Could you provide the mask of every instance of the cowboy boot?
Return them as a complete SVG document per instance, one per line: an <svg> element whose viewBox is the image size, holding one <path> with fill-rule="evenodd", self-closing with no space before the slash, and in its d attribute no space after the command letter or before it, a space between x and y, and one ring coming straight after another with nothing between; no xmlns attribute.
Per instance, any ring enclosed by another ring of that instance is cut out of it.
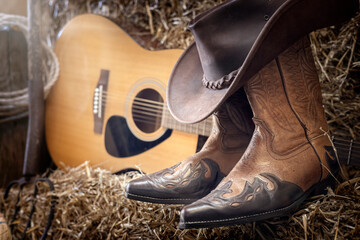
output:
<svg viewBox="0 0 360 240"><path fill-rule="evenodd" d="M266 219L287 214L295 210L309 195L321 192L333 181L337 170L337 165L328 135L328 128L323 109L320 86L311 51L309 40L304 38L290 47L272 61L247 82L245 88L254 116L255 130L248 148L234 168L210 194L199 200L183 208L180 215L180 228L188 228L211 227L238 224Z"/></svg>
<svg viewBox="0 0 360 240"><path fill-rule="evenodd" d="M251 120L252 116L251 109L242 88L222 105L213 115L213 126L211 134L200 151L189 157L178 164L169 168L141 177L130 182L126 187L125 196L132 199L149 202L172 204L185 204L190 203L206 195L217 186L217 185L230 171L243 154L250 140L254 127L253 123Z"/></svg>

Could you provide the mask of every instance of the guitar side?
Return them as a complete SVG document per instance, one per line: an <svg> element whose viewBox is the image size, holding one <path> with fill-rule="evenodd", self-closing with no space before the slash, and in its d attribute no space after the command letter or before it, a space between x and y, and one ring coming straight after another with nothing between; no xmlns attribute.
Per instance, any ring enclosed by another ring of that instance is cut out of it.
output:
<svg viewBox="0 0 360 240"><path fill-rule="evenodd" d="M106 18L95 15L81 15L70 21L63 30L56 44L55 51L60 63L60 76L50 93L46 103L46 139L50 154L56 165L60 167L67 166L75 167L88 160L91 166L107 169L114 172L129 168L139 168L143 171L150 173L175 164L194 153L196 149L198 136L173 130L170 136L154 147L134 156L126 157L115 157L109 154L105 147L105 136L106 124L111 117L120 116L125 118L131 131L144 142L149 142L161 137L167 129L160 128L153 132L141 132L137 127L131 116L131 103L137 97L136 93L143 89L152 88L159 92L162 99L166 99L165 94L166 85L172 69L182 52L181 50L172 50L150 51L142 48L114 23ZM103 72L107 72L107 90L100 98L106 100L103 105L99 104L103 115L101 127L97 126L98 132L95 131L94 116L94 92Z"/></svg>

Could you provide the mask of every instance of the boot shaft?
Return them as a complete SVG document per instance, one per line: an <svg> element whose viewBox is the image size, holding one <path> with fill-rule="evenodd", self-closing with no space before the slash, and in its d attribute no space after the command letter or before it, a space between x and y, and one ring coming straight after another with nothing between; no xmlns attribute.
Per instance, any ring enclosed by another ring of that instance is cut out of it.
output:
<svg viewBox="0 0 360 240"><path fill-rule="evenodd" d="M263 125L272 135L272 150L279 155L285 155L294 149L299 147L305 143L307 139L312 140L324 135L324 131L328 131L328 128L323 109L320 85L308 38L304 38L286 50L264 68L247 83L245 87L253 112L255 121L259 124Z"/></svg>
<svg viewBox="0 0 360 240"><path fill-rule="evenodd" d="M315 137L324 133L324 131L328 131L328 126L325 117L322 100L321 88L317 71L315 65L313 56L311 50L309 38L304 38L288 49L282 54L277 59L279 70L282 76L285 91L293 111L301 123L306 129L310 138Z"/></svg>
<svg viewBox="0 0 360 240"><path fill-rule="evenodd" d="M254 124L252 120L252 111L243 88L234 93L224 104L220 106L218 110L214 112L213 117L213 126L212 133L204 146L205 148L210 146L217 142L218 147L220 147L222 151L238 151L240 149L244 150L249 142L254 129Z"/></svg>

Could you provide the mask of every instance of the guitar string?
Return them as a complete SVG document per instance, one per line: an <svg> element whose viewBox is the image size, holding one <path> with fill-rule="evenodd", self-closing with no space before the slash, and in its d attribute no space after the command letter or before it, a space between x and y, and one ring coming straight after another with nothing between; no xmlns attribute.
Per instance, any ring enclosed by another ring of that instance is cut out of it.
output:
<svg viewBox="0 0 360 240"><path fill-rule="evenodd" d="M347 144L337 142L339 141L343 141L345 140L340 140L336 138L334 140L335 144L339 150L341 150L348 151L350 146L350 142ZM352 149L352 155L355 156L360 156L360 152L356 151L359 150L360 150L360 148L353 145L351 151ZM136 120L142 120L146 117L142 118L141 119L142 115L137 114L133 114L133 119ZM198 132L203 132L204 130L205 129L200 127L202 126L199 124L195 127L200 126L199 131L195 131ZM157 116L159 117L160 115L153 114L149 113L146 113L146 115L151 116ZM155 125L158 123L147 121L147 123ZM140 113L145 113L142 111L135 111L133 112ZM148 117L145 119L150 120L155 120L152 118ZM208 125L204 127L206 130L210 130L211 129L207 127ZM185 126L194 126L191 124L189 124ZM211 126L212 122L208 124ZM195 123L194 125L196 125ZM344 147L341 147L342 146Z"/></svg>
<svg viewBox="0 0 360 240"><path fill-rule="evenodd" d="M350 142L351 140L343 138L339 136L335 136L337 137L334 137L334 140L345 142ZM357 142L353 140L354 145L355 143L360 145L360 142Z"/></svg>
<svg viewBox="0 0 360 240"><path fill-rule="evenodd" d="M135 109L144 109L150 111L154 111L156 113L157 111L152 110L154 109L142 108L135 108L134 107L135 111L134 110L132 111L138 113L142 114L141 113L149 116L160 117L163 115L159 114L155 114L145 111L140 111ZM348 147L350 147L350 142L347 143L349 144L346 144L338 142L339 141L345 142L346 141L335 138L334 141L336 141L336 145L342 145ZM355 153L358 151L356 150L360 150L360 148L356 146L358 144L354 143L352 147L352 151ZM142 115L137 115L137 117L140 116ZM150 119L149 117L148 119Z"/></svg>
<svg viewBox="0 0 360 240"><path fill-rule="evenodd" d="M118 100L121 95L116 95L114 94L110 95L105 93L107 92L103 92L102 97L108 99L114 100ZM165 101L163 102L161 102L154 100L147 99L136 97L133 99L139 99L145 102L153 103L161 105L164 105Z"/></svg>
<svg viewBox="0 0 360 240"><path fill-rule="evenodd" d="M132 105L136 105L135 104L139 106L150 107L153 109L157 109L161 110L158 112L162 112L162 111L167 109L166 104L166 102L160 102L146 99L140 98L134 98L135 101L133 101L134 104ZM118 98L111 99L111 101L108 100L106 96L104 96L101 102L103 104L105 104L109 102L112 103L114 102L119 103L118 100ZM117 101L112 101L115 100ZM144 103L145 102L147 103Z"/></svg>
<svg viewBox="0 0 360 240"><path fill-rule="evenodd" d="M158 100L152 100L143 98L135 97L134 100L140 102L144 104L149 104L157 106L156 105L159 107L164 107L166 106L166 102L162 102Z"/></svg>
<svg viewBox="0 0 360 240"><path fill-rule="evenodd" d="M157 104L163 106L165 106L166 102L162 102L154 100L147 99L143 98L136 97L133 99L149 103Z"/></svg>
<svg viewBox="0 0 360 240"><path fill-rule="evenodd" d="M350 145L350 141L347 141L340 139L335 138L334 141L340 141L344 143L341 143L337 142L337 145L341 145L342 144L348 147L349 149ZM358 147L359 144L355 142L354 141L352 147L352 151L355 155L357 152L357 150L360 150L360 147ZM345 141L348 144L344 144Z"/></svg>
<svg viewBox="0 0 360 240"><path fill-rule="evenodd" d="M336 146L341 148L345 150L346 150L350 149L350 145L348 145L342 144L344 145L334 143L335 145ZM359 153L360 155L360 152L359 148L355 148L355 150L352 146L351 151L357 153Z"/></svg>
<svg viewBox="0 0 360 240"><path fill-rule="evenodd" d="M350 147L350 142L347 144L337 142L340 141L345 141L343 140L338 140L337 138L335 139L334 140L336 146L337 144L337 148L340 150L348 151ZM359 150L360 150L360 148L356 146L353 145L351 149L352 153L350 154L353 156L360 156L360 152L356 151ZM340 147L343 146L345 147ZM141 111L140 112L141 114Z"/></svg>
<svg viewBox="0 0 360 240"><path fill-rule="evenodd" d="M197 133L201 133L205 134L210 132L212 127L212 121L211 119L207 119L204 125L202 122L195 124L181 124L179 123L173 118L171 116L167 117L167 115L165 112L165 116L160 112L156 110L147 108L137 107L134 106L132 110L133 114L133 119L138 121L139 122L144 122L144 119L148 120L147 123L155 125L158 123L153 122L149 122L150 120L154 121L155 119L150 117L160 118L160 121L167 118L173 121L171 122L173 123L167 123L173 128L178 129L182 129ZM148 110L146 111L142 111L143 109ZM147 115L143 117L142 116L142 115Z"/></svg>
<svg viewBox="0 0 360 240"><path fill-rule="evenodd" d="M209 135L211 129L209 125L205 125L204 127L201 126L199 127L191 125L186 125L182 126L174 127L169 126L169 128L176 130L180 130L189 131L194 133L198 133L200 135ZM156 125L158 124L153 121L153 118L150 119L145 116L139 115L141 116L137 115L136 116L132 118L137 121L134 122L139 123L146 123L152 125ZM159 126L161 126L161 123L158 123Z"/></svg>
<svg viewBox="0 0 360 240"><path fill-rule="evenodd" d="M336 141L341 143L342 144L350 144L351 142L351 140L341 139L340 139L336 137L336 138L333 139L333 141ZM357 142L353 141L352 145L356 147L359 146L360 146L360 142Z"/></svg>
<svg viewBox="0 0 360 240"><path fill-rule="evenodd" d="M136 122L147 123L152 125L156 125L154 126L159 125L159 126L161 125L160 122L156 122L152 120L154 119L143 115L137 115L135 114L137 120L140 120L138 121L134 121Z"/></svg>
<svg viewBox="0 0 360 240"><path fill-rule="evenodd" d="M164 122L172 121L171 126L175 126L175 128L182 129L186 129L191 128L192 132L198 133L198 131L194 131L193 128L195 128L200 131L204 134L207 132L211 131L212 127L212 119L210 118L207 119L198 123L192 124L182 124L172 117L168 110L166 102L160 102L153 100L138 98L133 98L138 101L134 101L133 108L142 109L138 106L143 106L147 107L156 108L160 110L157 112L148 108L142 108L143 110L150 111L154 112L154 117L160 117L161 115L163 120L164 118ZM102 100L102 104L106 104L108 101L107 95L105 93ZM205 123L205 127L204 125L203 128L199 128L199 124L202 124ZM143 103L144 102L152 103L153 105L151 105ZM114 98L110 99L112 100L118 100L118 97ZM148 112L142 112L145 114L150 115ZM165 111L165 114L162 114L163 111ZM155 105L159 105L157 106L153 106Z"/></svg>
<svg viewBox="0 0 360 240"><path fill-rule="evenodd" d="M140 120L136 122L146 123L150 125L156 126L157 124L152 121L149 121L145 119L141 119L143 118L141 117L137 119ZM159 125L160 127L160 124Z"/></svg>
<svg viewBox="0 0 360 240"><path fill-rule="evenodd" d="M167 117L166 112L164 116L163 112L164 110L168 110L166 106L166 102L161 102L153 100L143 98L135 97L134 100L133 109L137 109L132 111L134 112L147 115L147 116L160 117L161 117L162 120L164 117L172 120L176 122L178 122L172 117L171 116ZM347 142L347 141L342 139L335 138L334 141L340 141L343 143L337 142L336 145L340 145L345 146L349 148L350 146L350 141ZM360 147L357 147L358 143L354 142L352 148L352 154L353 156L358 155L357 150L360 150ZM107 93L109 92L104 91L105 95L104 93L102 100L102 104L108 102L109 98L111 95ZM133 119L136 120L136 119L140 119L144 120L145 118L142 118L142 115L134 115ZM147 123L155 125L159 124L158 123L147 121ZM109 99L113 99L118 100L118 96L113 95L115 97ZM188 126L196 125L198 124L185 124L183 125ZM152 118L146 117L148 118L145 119L150 120L155 120ZM341 151L341 149L346 151L348 149L344 148L339 148ZM141 111L141 110L145 110L146 111ZM213 121L210 118L211 122ZM344 143L346 142L348 143L349 144ZM154 113L149 113L152 112Z"/></svg>
<svg viewBox="0 0 360 240"><path fill-rule="evenodd" d="M358 154L352 154L351 152L350 157L351 155L351 159L359 159L360 157L360 155ZM346 153L340 153L338 154L342 156L342 158L346 158L350 155Z"/></svg>
<svg viewBox="0 0 360 240"><path fill-rule="evenodd" d="M166 102L160 102L152 100L140 98L135 98L137 97L133 98L140 101L143 101L151 103L158 104L164 107L162 110L163 110L167 107L165 107ZM104 91L106 97L107 96L115 96L114 94L110 95L107 91ZM353 148L356 149L357 149L356 145L359 145L360 147L360 144L358 144L354 142L353 144ZM344 141L346 140L338 139L333 139L336 140Z"/></svg>
<svg viewBox="0 0 360 240"><path fill-rule="evenodd" d="M163 107L163 108L160 107L159 109L163 110L167 110L167 107L165 107L166 103L167 102L160 102L152 100L140 98L135 97L134 99L136 100L152 103L157 104ZM356 145L360 145L354 142L353 145L353 149L357 149ZM137 102L139 101L133 101L138 103L135 104L140 105L142 105ZM344 141L345 140L337 139L333 139L336 140ZM109 96L109 94L105 94L105 96ZM149 105L143 104L145 105L143 106L151 106ZM156 106L152 106L150 107L154 107ZM107 93L106 91L105 93ZM114 94L113 96L115 96ZM147 108L146 110L148 110ZM145 111L145 108L144 109Z"/></svg>
<svg viewBox="0 0 360 240"><path fill-rule="evenodd" d="M138 98L134 98L135 102L139 103L145 106L150 105L153 107L159 108L160 109L167 108L167 103L165 102L148 101L148 103L143 103L144 99ZM119 103L118 98L109 100L104 96L101 100L101 103Z"/></svg>
<svg viewBox="0 0 360 240"><path fill-rule="evenodd" d="M167 103L161 103L162 107L146 104L144 104L138 101L134 101L133 108L145 110L147 110L142 112L143 113L149 115L151 115L147 112L150 111L154 113L153 116L158 117L163 116L162 114L165 109L166 113L169 112L167 108L163 106ZM165 120L173 120L177 122L174 118L169 115L165 115ZM205 119L211 123L212 123L212 119L211 118ZM141 101L146 100L148 99L134 98L139 100ZM157 104L159 104L159 102L151 101L151 100L148 102L153 102ZM154 108L160 110L158 111L154 110ZM136 111L139 113L141 113L140 111ZM192 125L190 124L185 124L188 125ZM181 124L180 122L179 124Z"/></svg>
<svg viewBox="0 0 360 240"><path fill-rule="evenodd" d="M333 139L335 147L338 151L338 154L342 156L345 160L346 159L349 157L350 154L351 158L352 159L359 158L360 160L360 153L356 151L355 152L353 147L352 146L351 151L352 152L349 152L350 148L350 142L349 140L349 144L345 144L336 142L337 141L341 141L345 142L346 141L341 139L335 138ZM358 149L357 147L356 150Z"/></svg>
<svg viewBox="0 0 360 240"><path fill-rule="evenodd" d="M358 145L357 143L353 143L352 150L354 153L355 154L356 154L358 149L360 150L360 148L356 146ZM160 115L155 114L151 114L147 112L137 111L139 113L143 113L149 115L158 116ZM349 144L344 144L337 142L337 145L341 145L341 144L349 147L350 142L347 143ZM344 140L339 140L336 138L335 137L334 141L343 141L344 143ZM142 109L151 111L149 110L151 109L143 108L139 108ZM148 104L147 106L149 106Z"/></svg>
<svg viewBox="0 0 360 240"><path fill-rule="evenodd" d="M211 131L212 125L212 119L209 118L203 121L206 121L203 127L199 126L199 124L203 124L203 122L198 123L194 124L184 124L180 123L173 118L169 113L168 109L165 106L166 102L160 102L152 100L140 98L133 98L137 100L133 103L133 109L137 109L144 110L146 111L142 111L136 110L137 113L141 113L150 116L158 117L164 120L164 121L168 121L170 120L174 123L171 123L172 126L177 125L175 128L186 129L190 128L193 132L195 127L200 132L204 133L204 129L207 132ZM103 99L102 104L107 104L105 103L109 102L106 96L103 96ZM144 102L152 103L153 104L142 103ZM165 110L165 114L163 114L164 109ZM140 116L138 114L137 117L139 117ZM136 118L132 119L136 120ZM118 99L117 97L116 100ZM157 109L159 110L154 110ZM149 113L152 112L154 113ZM139 118L137 119L140 120Z"/></svg>
<svg viewBox="0 0 360 240"><path fill-rule="evenodd" d="M134 119L141 120L140 122L143 123L147 123L151 125L157 126L161 126L161 124L159 123L155 123L152 118L147 117L142 115L138 115L134 114ZM343 158L347 158L349 155L349 146L344 144L340 144L347 147L342 147L335 143L335 145L338 151L339 155L343 156L341 157ZM355 152L353 148L350 155L352 159L355 158L360 158L360 153L356 151ZM199 133L204 130L200 128L200 131L196 131L194 132Z"/></svg>
<svg viewBox="0 0 360 240"><path fill-rule="evenodd" d="M167 120L171 120L175 122L177 122L175 119L166 113L164 116L162 111L158 111L154 109L141 107L134 105L132 109L132 112L135 113L143 114L148 116L152 116L156 118L166 119ZM212 121L210 117L209 119L203 120L206 121L210 124L212 124ZM191 126L192 125L197 125L195 124L181 124L183 125ZM180 124L182 123L178 123ZM143 111L144 110L146 111Z"/></svg>
<svg viewBox="0 0 360 240"><path fill-rule="evenodd" d="M143 119L152 120L150 121L146 121L146 122L147 123L155 125L157 124L156 121L157 120L153 118L151 114L147 115L142 114L137 114L136 112L132 114L134 120L138 120L137 122L145 122L145 121L143 121ZM193 124L189 124L185 126L188 128L193 128ZM162 122L161 121L160 117L158 122ZM203 130L201 127L200 129L203 131ZM207 129L209 128L204 128ZM141 111L139 112L141 113ZM207 125L209 125L208 123Z"/></svg>
<svg viewBox="0 0 360 240"><path fill-rule="evenodd" d="M174 123L178 123L179 127L188 127L202 123L202 122L194 124L184 124L180 123L176 120L170 115L166 115L167 112L169 112L166 102L158 102L158 101L141 98L136 97L133 99L138 100L133 102L136 103L137 106L145 106L159 109L159 114L162 114L163 109L164 110L166 111L164 121L166 121L170 120L176 122ZM204 121L210 121L206 123L209 123L210 127L206 126L205 125L205 129L208 129L208 132L212 127L212 120L213 119L209 118ZM105 93L109 93L107 92L106 92L104 91L105 95L104 93L103 100L105 100L107 103L108 101L107 95L108 96L110 95ZM153 105L150 105L142 103L143 102L153 103ZM118 100L118 97L114 98L111 100ZM149 110L148 108L144 108L143 110ZM157 105L158 105L158 107L154 106L154 105ZM159 117L159 115L156 115L156 117ZM202 131L203 133L203 129L199 129ZM136 104L132 105L135 106L135 105ZM157 113L154 111L153 111L153 112Z"/></svg>
<svg viewBox="0 0 360 240"><path fill-rule="evenodd" d="M350 140L347 144L345 143L341 143L334 141L335 146L336 145L347 146L345 147L350 148ZM356 149L354 150L359 150L360 152L360 147L354 146L354 142L351 148L352 148L352 150ZM357 143L356 144L357 146Z"/></svg>
<svg viewBox="0 0 360 240"><path fill-rule="evenodd" d="M163 112L152 108L146 108L141 106L133 105L132 109L133 113L134 111L137 112L147 114L154 116L161 116ZM143 111L144 110L146 111Z"/></svg>
<svg viewBox="0 0 360 240"><path fill-rule="evenodd" d="M345 140L340 140L336 138L334 140L335 144L339 150L341 150L348 151L350 144L339 143L338 141L343 141ZM154 119L150 117L146 117L138 114L133 114L133 119L136 120L145 120L143 119L150 120L154 120ZM360 152L357 152L360 148L357 147L353 145L352 147L352 151L351 155L355 157L359 156L360 158ZM133 111L133 112L142 114L141 113L145 114L149 116L155 116L160 117L160 115L158 114L152 114L148 112L140 111ZM159 125L159 123L152 122L148 121L146 121L147 123L155 125ZM204 130L203 128L201 128L197 131L195 132L200 132ZM209 129L210 128L205 127L205 129ZM344 146L345 147L340 147L340 146ZM192 125L187 125L190 126ZM201 125L199 126L201 127Z"/></svg>
<svg viewBox="0 0 360 240"><path fill-rule="evenodd" d="M150 107L147 103L146 105L142 104L140 104L136 102L133 106L132 108L132 112L134 112L141 113L145 115L152 116L155 118L160 118L164 120L165 121L175 121L173 122L177 121L169 115L165 113L163 115L163 112L164 108L156 108L156 106L152 106ZM142 107L143 106L145 107ZM159 110L156 110L157 109Z"/></svg>
<svg viewBox="0 0 360 240"><path fill-rule="evenodd" d="M169 129L178 130L187 132L191 133L195 133L199 135L209 136L210 135L210 131L209 128L199 128L192 126L187 126L185 127L177 128L169 127ZM143 119L138 119L138 121L136 122L146 123L150 125L157 126L159 126L160 128L161 124L160 123L157 125L152 121L150 121ZM141 116L140 118L142 118Z"/></svg>
<svg viewBox="0 0 360 240"><path fill-rule="evenodd" d="M148 123L150 125L157 126L161 126L161 124L160 123L156 123L152 121L150 121L154 119L150 119L143 116L138 116L137 119L142 120L139 122L144 123ZM196 133L200 135L206 135L207 133L208 132L203 130L206 130L201 128L197 129L196 128L197 132L192 126L189 130L189 128L185 128L187 129L191 132Z"/></svg>
<svg viewBox="0 0 360 240"><path fill-rule="evenodd" d="M346 153L340 154L342 153L338 154L340 157L340 159L348 159L349 155L349 154L344 154ZM350 154L350 158L351 160L358 159L359 159L360 156L355 154Z"/></svg>
<svg viewBox="0 0 360 240"><path fill-rule="evenodd" d="M351 149L351 152L349 147L345 148L340 146L338 146L335 144L336 149L339 151L341 151L347 154L348 156L350 152L351 155L352 155L360 157L360 152L352 150Z"/></svg>
<svg viewBox="0 0 360 240"><path fill-rule="evenodd" d="M133 106L141 107L145 109L157 110L157 112L163 112L164 109L165 111L164 107L151 105L149 104L144 104L138 101L134 101L133 104ZM150 108L147 108L148 107Z"/></svg>
<svg viewBox="0 0 360 240"><path fill-rule="evenodd" d="M347 148L340 146L336 146L338 145L334 144L338 151L340 151L349 152L350 148L348 146ZM351 150L351 154L354 154L360 156L360 152L355 151Z"/></svg>

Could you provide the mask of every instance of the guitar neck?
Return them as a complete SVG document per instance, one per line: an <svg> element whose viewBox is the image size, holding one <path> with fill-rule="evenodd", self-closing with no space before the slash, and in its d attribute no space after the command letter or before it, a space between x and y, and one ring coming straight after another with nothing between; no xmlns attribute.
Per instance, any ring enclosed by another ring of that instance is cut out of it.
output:
<svg viewBox="0 0 360 240"><path fill-rule="evenodd" d="M212 121L212 117L210 117L198 123L192 124L184 124L179 122L175 119L172 116L169 110L166 105L166 103L164 103L161 126L171 129L176 130L183 132L191 133L204 136L209 136L211 132L213 123Z"/></svg>
<svg viewBox="0 0 360 240"><path fill-rule="evenodd" d="M337 137L333 137L332 139L338 154L339 161L344 164L349 165L360 166L360 143L352 140L349 140L341 139Z"/></svg>
<svg viewBox="0 0 360 240"><path fill-rule="evenodd" d="M197 134L198 135L209 136L211 132L213 123L212 116L198 123L192 124L184 124L179 122L173 118L169 110L164 103L161 126L167 128L189 133ZM336 137L333 137L332 140L337 151L337 153L340 163L348 165L360 166L360 143L352 140L347 140Z"/></svg>

